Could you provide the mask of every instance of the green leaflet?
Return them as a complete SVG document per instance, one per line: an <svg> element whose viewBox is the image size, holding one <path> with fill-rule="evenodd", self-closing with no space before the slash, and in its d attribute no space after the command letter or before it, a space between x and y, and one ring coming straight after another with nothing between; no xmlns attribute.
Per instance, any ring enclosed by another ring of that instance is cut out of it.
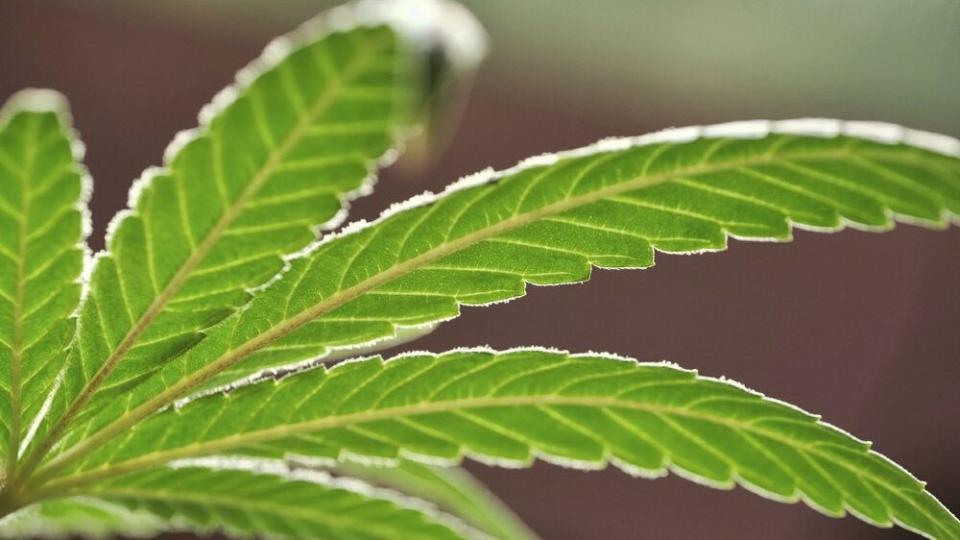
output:
<svg viewBox="0 0 960 540"><path fill-rule="evenodd" d="M88 296L80 314L79 346L73 349L63 386L40 433L43 444L34 454L34 460L53 443L90 397L102 391L110 399L197 342L202 331L248 301L252 289L263 284L284 267L284 256L314 242L317 227L335 225L347 200L370 190L370 179L379 159L397 144L416 107L414 74L417 54L387 26L381 25L319 35L314 28L274 42L262 58L238 75L238 85L228 89L201 113L201 127L178 138L167 152L164 169L149 169L131 191L131 210L117 216L109 229L108 251L97 257ZM292 49L277 61L281 49Z"/></svg>
<svg viewBox="0 0 960 540"><path fill-rule="evenodd" d="M374 224L348 227L342 234L325 239L292 263L282 278L257 296L247 309L211 330L204 341L139 386L124 399L95 401L99 416L69 439L71 445L100 430L57 460L67 462L128 428L133 423L201 387L225 383L277 366L274 349L295 347L314 358L332 346L347 346L393 335L398 326L415 326L457 317L461 305L481 305L523 296L526 284L548 285L588 280L592 266L611 268L645 268L653 264L653 252L686 253L724 249L728 235L753 240L789 240L791 224L821 230L836 230L846 224L873 230L889 229L895 219L944 228L949 216L960 215L960 142L893 126L820 120L778 122L759 122L673 130L640 138L610 141L559 155L536 158L502 173L486 172L457 183L440 196L424 196L390 210Z"/></svg>
<svg viewBox="0 0 960 540"><path fill-rule="evenodd" d="M467 524L487 533L500 540L534 540L538 538L509 509L464 469L457 467L441 467L401 459L397 464L384 466L365 465L350 461L344 461L336 465L335 471L354 478L359 478L379 486L390 488L436 504L446 511L464 520Z"/></svg>
<svg viewBox="0 0 960 540"><path fill-rule="evenodd" d="M236 537L260 538L362 540L406 538L425 540L459 539L464 537L449 525L416 509L402 506L396 502L349 490L318 477L302 477L234 470L215 470L197 467L160 469L101 484L83 491L84 495L125 507L137 515L132 524L142 523L154 530L224 531ZM116 511L108 509L104 518L115 520ZM115 523L104 528L112 533L117 530ZM71 504L59 511L77 511ZM85 509L96 508L90 502Z"/></svg>
<svg viewBox="0 0 960 540"><path fill-rule="evenodd" d="M667 364L644 364L602 355L575 355L531 349L498 353L481 350L463 350L440 355L416 353L385 362L378 358L347 362L328 370L322 367L274 381L240 387L227 395L209 396L152 417L80 464L72 474L50 482L44 489L58 492L175 460L205 455L239 453L282 456L290 453L338 460L350 455L379 459L426 456L457 462L464 454L485 461L526 465L536 456L568 466L598 468L609 461L634 474L657 477L669 470L712 487L731 488L736 483L776 500L805 502L828 515L841 516L847 510L878 526L896 523L934 538L960 538L960 522L924 489L923 483L869 448L868 444L824 423L819 418L726 381L709 379Z"/></svg>
<svg viewBox="0 0 960 540"><path fill-rule="evenodd" d="M90 190L83 182L84 171L78 163L82 149L73 142L65 102L61 96L51 91L27 90L13 97L0 111L0 457L5 463L4 473L9 474L17 460L17 452L27 433L30 424L42 406L66 357L66 348L74 334L74 322L70 315L76 308L80 295L79 279L84 259L85 198Z"/></svg>

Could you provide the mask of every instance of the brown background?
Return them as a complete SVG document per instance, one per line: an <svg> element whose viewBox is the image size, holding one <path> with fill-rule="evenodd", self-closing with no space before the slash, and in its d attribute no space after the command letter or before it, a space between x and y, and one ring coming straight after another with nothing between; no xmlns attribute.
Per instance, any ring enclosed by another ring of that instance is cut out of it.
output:
<svg viewBox="0 0 960 540"><path fill-rule="evenodd" d="M603 350L647 360L669 359L713 376L724 375L803 407L876 444L876 448L918 475L955 513L960 507L960 437L956 434L960 419L960 234L955 230L937 233L904 226L882 236L853 231L828 236L799 232L793 244L733 243L727 253L689 257L661 256L655 269L641 272L596 272L591 282L580 286L530 290L527 298L491 308L471 309L416 345L438 351L460 345L551 345L576 351ZM128 185L145 166L160 163L162 150L175 132L195 124L195 113L282 26L241 33L204 32L176 20L63 2L0 0L0 99L25 86L55 87L68 95L88 152L86 161L96 181L93 245L99 249L105 224L125 204ZM653 481L630 478L614 470L590 474L539 465L528 471L508 471L469 466L546 539L711 538L899 538L907 533L874 529L853 519L831 520L800 505L777 505L738 488L730 493L706 489L674 477ZM528 155L586 144L604 136L637 134L669 125L704 121L686 109L613 115L608 107L573 106L549 91L535 100L516 88L517 80L482 75L450 149L435 167L419 175L384 174L375 196L356 202L351 217L372 217L390 203L487 166L505 167Z"/></svg>

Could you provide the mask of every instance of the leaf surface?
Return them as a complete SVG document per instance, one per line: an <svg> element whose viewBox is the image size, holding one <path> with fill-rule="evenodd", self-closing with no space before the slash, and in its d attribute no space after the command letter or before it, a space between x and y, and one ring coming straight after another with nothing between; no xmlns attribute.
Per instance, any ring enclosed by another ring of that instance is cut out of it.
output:
<svg viewBox="0 0 960 540"><path fill-rule="evenodd" d="M934 538L960 538L960 522L924 488L924 484L858 439L823 422L818 417L726 381L707 378L667 364L646 364L600 355L576 355L532 349L500 353L467 349L440 355L416 353L385 362L378 358L343 363L331 369L318 368L282 379L241 387L229 394L201 398L183 407L155 415L85 461L71 474L49 483L45 489L57 491L180 459L212 454L301 455L339 460L355 456L383 460L432 458L456 462L465 455L497 464L528 465L537 456L567 466L597 468L611 462L634 474L659 477L669 470L706 485L728 489L737 484L778 501L803 501L828 515L843 516L846 510L873 524L886 527L895 523Z"/></svg>
<svg viewBox="0 0 960 540"><path fill-rule="evenodd" d="M674 130L634 139L615 140L558 155L535 158L503 173L486 172L457 183L439 196L424 196L389 210L373 225L358 224L317 244L242 312L216 326L202 343L168 365L123 398L97 403L98 417L74 434L71 444L86 438L57 461L71 461L159 409L200 389L233 381L275 366L274 349L293 347L309 352L303 359L315 357L331 346L341 347L395 335L397 327L422 325L457 317L461 305L482 305L523 296L527 284L553 285L586 281L592 268L645 268L653 264L654 252L693 253L725 249L728 236L754 240L789 240L792 225L834 231L848 224L871 230L889 230L897 219L942 229L960 212L960 140L892 126L822 120L808 121L758 122Z"/></svg>
<svg viewBox="0 0 960 540"><path fill-rule="evenodd" d="M84 260L85 197L89 188L83 181L84 172L78 162L82 149L73 142L63 96L50 91L28 90L15 95L0 111L0 457L5 463L8 477L17 461L17 453L32 420L40 410L65 360L67 348L74 334L74 320L69 316L77 307L80 297L80 277Z"/></svg>
<svg viewBox="0 0 960 540"><path fill-rule="evenodd" d="M196 343L204 330L246 303L255 287L261 286L284 267L284 257L315 241L317 228L335 225L343 213L346 201L369 190L376 163L396 145L412 121L416 86L413 80L417 56L389 26L378 25L335 32L304 30L273 43L262 57L239 74L237 84L221 93L201 114L201 127L180 135L167 150L164 168L149 169L131 191L131 209L118 215L110 227L106 251L97 257L87 298L80 315L79 345L70 356L69 371L41 433L44 445L34 452L34 460L52 445L92 396L103 393L108 400Z"/></svg>

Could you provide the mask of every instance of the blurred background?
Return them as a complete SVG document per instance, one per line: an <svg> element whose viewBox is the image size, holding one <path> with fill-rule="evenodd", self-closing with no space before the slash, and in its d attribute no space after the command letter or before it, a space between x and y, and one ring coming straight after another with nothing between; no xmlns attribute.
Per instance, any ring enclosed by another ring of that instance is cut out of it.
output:
<svg viewBox="0 0 960 540"><path fill-rule="evenodd" d="M474 0L466 2L490 31L492 49L447 152L426 171L383 173L375 196L355 202L351 217L374 217L389 204L487 166L503 168L528 155L586 144L605 136L638 134L666 127L742 119L819 116L890 121L960 137L960 4L955 0L809 0L805 2L621 0ZM551 345L576 351L611 351L646 360L669 359L712 376L724 375L807 409L875 444L875 448L915 473L956 514L960 502L960 231L933 232L902 226L884 236L853 231L824 236L799 231L793 244L732 243L728 252L694 257L660 256L656 268L641 272L598 271L590 284L530 291L526 299L485 309L471 309L416 345L436 351L459 345ZM162 2L111 0L0 0L0 101L24 86L53 87L67 94L88 151L86 161L95 179L93 245L99 249L106 222L125 204L128 185L146 166L160 164L163 149L176 131L196 125L196 111L276 34L285 32L332 3L302 0L169 0ZM827 538L907 538L902 530L879 531L854 519L832 520L800 505L775 504L738 489L726 494L671 477L654 481L633 479L615 470L587 474L541 464L528 471L497 470L471 464L470 468L546 539Z"/></svg>

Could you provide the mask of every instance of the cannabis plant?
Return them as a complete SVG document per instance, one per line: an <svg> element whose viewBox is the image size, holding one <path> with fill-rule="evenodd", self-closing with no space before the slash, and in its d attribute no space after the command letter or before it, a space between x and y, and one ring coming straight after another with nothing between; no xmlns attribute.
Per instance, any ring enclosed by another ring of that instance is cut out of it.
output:
<svg viewBox="0 0 960 540"><path fill-rule="evenodd" d="M105 250L91 257L84 246L90 186L63 98L48 90L25 90L8 101L0 122L0 498L0 530L7 536L143 534L163 530L221 530L231 535L291 538L532 538L532 534L456 465L465 457L497 465L528 466L535 458L580 469L613 466L644 478L672 473L715 488L743 487L779 502L800 501L829 516L853 515L879 527L896 524L931 538L960 539L960 522L916 478L853 436L797 408L730 382L666 363L646 363L613 355L538 348L412 352L384 360L375 351L421 335L469 307L521 298L527 286L586 282L593 268L642 269L654 265L654 253L695 253L725 249L728 239L788 241L794 226L828 233L849 226L882 232L898 221L944 229L960 215L960 140L890 125L828 120L757 121L669 130L529 159L506 171L485 171L390 208L376 221L338 227L351 199L370 192L373 174L418 133L429 133L455 75L466 75L482 55L482 33L464 9L442 2L360 3L338 9L274 43L200 114L200 127L175 138L161 167L147 170L108 229Z"/></svg>

